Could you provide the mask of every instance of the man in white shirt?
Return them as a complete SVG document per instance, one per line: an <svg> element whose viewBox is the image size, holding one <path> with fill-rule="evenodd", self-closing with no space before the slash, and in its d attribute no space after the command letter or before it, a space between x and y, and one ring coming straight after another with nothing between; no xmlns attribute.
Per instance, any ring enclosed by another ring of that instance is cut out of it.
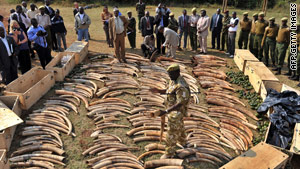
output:
<svg viewBox="0 0 300 169"><path fill-rule="evenodd" d="M112 39L110 40L114 42L115 57L120 61L118 62L127 62L125 56L125 43L126 31L128 24L128 20L123 16L119 16L119 10L116 8L114 8L114 17L110 18L109 21L109 32Z"/></svg>
<svg viewBox="0 0 300 169"><path fill-rule="evenodd" d="M228 32L229 32L228 37L228 41L229 41L228 45L228 49L230 56L228 57L233 58L234 56L235 49L235 45L236 31L237 33L239 19L236 16L236 12L233 12L232 15L232 19L231 17L230 24L227 26L229 27Z"/></svg>
<svg viewBox="0 0 300 169"><path fill-rule="evenodd" d="M37 9L35 4L31 3L30 6L30 10L27 11L27 15L30 19L35 18L39 11L37 10L39 9Z"/></svg>
<svg viewBox="0 0 300 169"><path fill-rule="evenodd" d="M176 50L178 46L179 42L179 38L178 34L174 31L168 28L164 28L163 26L159 26L158 29L158 30L161 34L162 32L165 38L165 41L163 45L161 45L167 47L168 51L167 52L167 57L169 57L174 58L176 53Z"/></svg>
<svg viewBox="0 0 300 169"><path fill-rule="evenodd" d="M210 23L210 19L206 14L206 10L202 9L201 12L201 16L199 20L198 19L197 28L197 34L200 45L200 54L207 54L207 42L208 30Z"/></svg>

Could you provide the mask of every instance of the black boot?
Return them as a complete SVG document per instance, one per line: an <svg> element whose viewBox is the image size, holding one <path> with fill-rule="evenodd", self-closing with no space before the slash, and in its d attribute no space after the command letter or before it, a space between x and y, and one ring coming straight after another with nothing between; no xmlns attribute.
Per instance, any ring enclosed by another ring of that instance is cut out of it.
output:
<svg viewBox="0 0 300 169"><path fill-rule="evenodd" d="M296 86L300 87L300 83Z"/></svg>
<svg viewBox="0 0 300 169"><path fill-rule="evenodd" d="M275 68L273 69L271 70L273 71L278 71L279 68Z"/></svg>
<svg viewBox="0 0 300 169"><path fill-rule="evenodd" d="M281 68L278 68L276 73L274 74L277 75L281 75Z"/></svg>
<svg viewBox="0 0 300 169"><path fill-rule="evenodd" d="M292 72L290 68L289 71L283 75L290 76L292 75Z"/></svg>
<svg viewBox="0 0 300 169"><path fill-rule="evenodd" d="M296 72L294 71L292 71L292 75L288 78L290 79L294 78L296 76Z"/></svg>
<svg viewBox="0 0 300 169"><path fill-rule="evenodd" d="M294 76L293 78L289 78L292 80L299 81L299 75Z"/></svg>
<svg viewBox="0 0 300 169"><path fill-rule="evenodd" d="M267 61L265 64L266 67L269 67L269 65Z"/></svg>

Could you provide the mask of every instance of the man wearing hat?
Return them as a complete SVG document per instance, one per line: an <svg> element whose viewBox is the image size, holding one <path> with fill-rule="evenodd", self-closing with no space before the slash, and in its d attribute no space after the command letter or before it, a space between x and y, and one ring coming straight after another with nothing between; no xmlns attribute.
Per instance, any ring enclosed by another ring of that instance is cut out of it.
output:
<svg viewBox="0 0 300 169"><path fill-rule="evenodd" d="M36 17L35 17L38 23L38 25L43 27L47 33L48 35L46 36L46 40L48 45L47 48L52 49L52 39L50 25L51 27L51 21L49 15L48 16L45 12L45 8L44 6L40 6L39 9L40 13L37 14Z"/></svg>
<svg viewBox="0 0 300 169"><path fill-rule="evenodd" d="M206 14L206 10L202 9L201 12L201 16L198 21L197 26L197 34L200 45L200 54L207 54L207 42L208 30L210 23L210 19Z"/></svg>
<svg viewBox="0 0 300 169"><path fill-rule="evenodd" d="M229 53L228 50L228 27L229 29L228 25L230 24L231 17L229 15L229 11L227 10L224 12L225 16L223 18L222 22L223 28L222 26L221 41L221 51L224 51L225 50L225 46L226 44L226 49L227 53Z"/></svg>
<svg viewBox="0 0 300 169"><path fill-rule="evenodd" d="M167 71L170 77L169 85L167 89L162 90L154 88L150 90L156 93L167 94L166 104L168 108L165 110L159 110L155 112L150 114L152 117L157 116L161 116L166 115L168 118L168 130L166 136L166 153L160 158L163 159L168 158L172 158L175 156L176 146L176 142L183 146L187 145L186 144L186 135L185 131L183 118L187 115L187 107L189 102L190 96L190 89L187 83L184 78L180 74L180 69L178 64L173 64L168 67Z"/></svg>
<svg viewBox="0 0 300 169"><path fill-rule="evenodd" d="M212 33L212 49L215 49L215 40L217 37L217 48L219 51L220 47L220 35L222 28L222 23L223 15L219 13L222 11L218 8L216 13L212 16L210 26L210 30Z"/></svg>
<svg viewBox="0 0 300 169"><path fill-rule="evenodd" d="M180 15L178 19L179 25L179 38L180 36L179 43L179 50L181 50L180 45L181 47L181 39L183 35L184 37L184 41L183 48L186 49L187 45L187 39L189 31L189 20L190 16L187 15L187 13L186 9L183 9L181 17Z"/></svg>
<svg viewBox="0 0 300 169"><path fill-rule="evenodd" d="M172 30L176 32L177 34L178 28L178 22L177 21L174 17L174 13L172 11L169 15L169 23L167 27Z"/></svg>
<svg viewBox="0 0 300 169"><path fill-rule="evenodd" d="M289 18L285 17L281 19L282 23L282 25L279 30L278 33L278 35L276 41L275 58L275 59L277 63L277 68L275 69L273 69L273 71L277 71L275 75L280 75L281 73L282 66L283 66L286 54L286 51L289 45L290 39L290 30L287 24L288 19Z"/></svg>
<svg viewBox="0 0 300 169"><path fill-rule="evenodd" d="M197 51L197 39L198 41L197 36L197 24L200 17L197 13L197 12L196 8L193 8L192 11L192 16L191 14L189 22L190 24L190 39L192 50L193 51Z"/></svg>
<svg viewBox="0 0 300 169"><path fill-rule="evenodd" d="M257 51L254 49L254 45L255 31L255 23L258 19L258 15L259 14L255 13L254 12L253 17L251 28L250 34L249 47L250 52L256 56L257 55Z"/></svg>
<svg viewBox="0 0 300 169"><path fill-rule="evenodd" d="M131 49L137 48L136 47L136 21L134 17L132 17L132 12L130 11L127 12L128 18L128 24L127 31L128 39L130 43Z"/></svg>
<svg viewBox="0 0 300 169"><path fill-rule="evenodd" d="M138 26L139 32L141 29L141 20L143 16L144 18L146 6L144 2L141 0L138 1L140 2L136 3L136 10L138 14L138 21L139 21Z"/></svg>
<svg viewBox="0 0 300 169"><path fill-rule="evenodd" d="M119 16L119 12L118 8L114 8L114 17L110 18L109 23L109 30L111 41L115 42L114 43L115 56L119 61L120 62L125 62L126 64L125 51L125 43L126 31L128 24L128 20L123 16Z"/></svg>
<svg viewBox="0 0 300 169"><path fill-rule="evenodd" d="M240 25L241 29L238 42L239 48L240 49L247 49L248 43L248 39L251 28L251 21L252 23L251 19L248 18L248 12L244 12L243 15L243 20L240 21Z"/></svg>
<svg viewBox="0 0 300 169"><path fill-rule="evenodd" d="M279 27L276 23L275 25L275 19L276 18L272 17L270 18L269 19L269 26L266 27L265 31L261 45L262 49L263 47L264 49L265 65L268 66L269 64L268 59L269 61L269 50L271 56L273 67L275 67L275 55L274 57L276 42L276 38L278 33Z"/></svg>
<svg viewBox="0 0 300 169"><path fill-rule="evenodd" d="M176 50L178 46L179 41L179 37L177 33L174 31L168 28L164 28L163 26L159 26L158 29L159 32L162 33L165 38L165 41L163 45L161 46L167 47L168 51L167 52L167 57L169 57L174 58L176 53Z"/></svg>
<svg viewBox="0 0 300 169"><path fill-rule="evenodd" d="M265 29L268 25L268 22L264 20L264 13L262 12L259 13L259 17L258 19L255 23L255 30L256 30L255 32L256 36L255 34L254 45L254 49L257 50L257 54L255 56L261 61L262 61L263 55L263 48L261 46L262 41L265 30Z"/></svg>

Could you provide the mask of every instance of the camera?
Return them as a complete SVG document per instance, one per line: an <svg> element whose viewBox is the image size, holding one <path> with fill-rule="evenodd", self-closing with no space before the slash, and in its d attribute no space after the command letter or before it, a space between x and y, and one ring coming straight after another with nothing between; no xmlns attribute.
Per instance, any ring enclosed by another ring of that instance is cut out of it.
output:
<svg viewBox="0 0 300 169"><path fill-rule="evenodd" d="M13 28L13 31L20 31L20 28Z"/></svg>

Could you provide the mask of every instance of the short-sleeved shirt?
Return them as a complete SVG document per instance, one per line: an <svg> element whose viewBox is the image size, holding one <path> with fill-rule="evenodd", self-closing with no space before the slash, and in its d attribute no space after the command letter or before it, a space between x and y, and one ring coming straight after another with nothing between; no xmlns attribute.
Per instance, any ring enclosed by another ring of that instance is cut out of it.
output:
<svg viewBox="0 0 300 169"><path fill-rule="evenodd" d="M187 109L187 105L189 101L190 97L190 90L188 85L184 78L181 76L180 75L176 81L172 81L172 79L169 83L169 87L167 90L167 106L170 107L178 103L181 103L182 105L179 109L170 113L170 116L175 113L180 112L186 115Z"/></svg>
<svg viewBox="0 0 300 169"><path fill-rule="evenodd" d="M42 15L39 13L36 15L36 18L38 22L38 24L44 28L47 26L51 25L51 21L49 15L46 14Z"/></svg>
<svg viewBox="0 0 300 169"><path fill-rule="evenodd" d="M290 39L290 31L289 27L286 27L282 28L282 26L279 30L278 34L277 39L276 41L280 43L289 43Z"/></svg>
<svg viewBox="0 0 300 169"><path fill-rule="evenodd" d="M265 29L268 25L268 22L264 20L264 21L257 20L255 23L255 27L256 31L255 30L256 35L263 35L265 31Z"/></svg>

